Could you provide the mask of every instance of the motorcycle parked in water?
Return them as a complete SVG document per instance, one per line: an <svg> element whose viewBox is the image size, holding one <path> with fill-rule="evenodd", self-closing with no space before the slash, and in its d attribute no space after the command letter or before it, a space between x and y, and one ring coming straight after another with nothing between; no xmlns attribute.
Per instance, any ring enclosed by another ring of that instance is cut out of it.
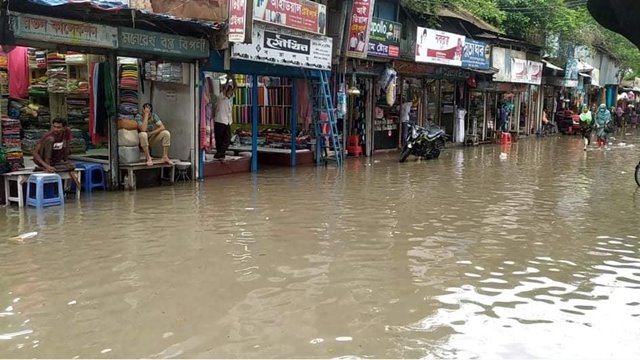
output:
<svg viewBox="0 0 640 360"><path fill-rule="evenodd" d="M447 136L443 130L437 126L433 125L430 125L426 128L409 123L408 126L407 137L400 156L400 162L405 162L407 158L411 155L428 159L435 159L439 157L441 150L445 148L445 144Z"/></svg>

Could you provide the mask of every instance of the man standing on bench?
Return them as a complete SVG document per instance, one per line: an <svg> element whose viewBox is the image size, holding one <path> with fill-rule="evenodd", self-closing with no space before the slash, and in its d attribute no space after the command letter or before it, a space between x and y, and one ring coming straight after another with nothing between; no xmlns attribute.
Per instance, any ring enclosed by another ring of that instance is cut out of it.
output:
<svg viewBox="0 0 640 360"><path fill-rule="evenodd" d="M55 118L52 122L52 126L51 131L47 132L37 143L33 153L33 162L37 165L36 170L41 171L43 170L51 173L56 172L63 172L72 171L76 168L73 163L68 161L70 151L69 146L71 139L71 132L66 126L66 121L60 118Z"/></svg>
<svg viewBox="0 0 640 360"><path fill-rule="evenodd" d="M164 126L158 115L153 112L153 106L149 103L145 103L143 106L143 114L137 114L135 119L138 125L140 145L144 151L146 162L148 166L153 166L153 161L150 152L150 145L152 145L159 141L161 142L163 149L162 161L170 165L174 165L169 156L170 141L171 137L169 132Z"/></svg>

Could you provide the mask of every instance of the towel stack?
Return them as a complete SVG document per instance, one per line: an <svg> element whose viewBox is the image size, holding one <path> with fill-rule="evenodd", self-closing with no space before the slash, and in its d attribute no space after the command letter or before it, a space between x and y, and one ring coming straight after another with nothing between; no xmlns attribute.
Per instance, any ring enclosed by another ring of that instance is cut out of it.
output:
<svg viewBox="0 0 640 360"><path fill-rule="evenodd" d="M16 171L24 168L24 159L22 149L22 143L20 135L22 129L20 121L6 117L2 117L1 121L2 129L2 144L4 148L7 162L11 171Z"/></svg>
<svg viewBox="0 0 640 360"><path fill-rule="evenodd" d="M119 116L120 120L133 120L138 112L138 85L139 81L138 74L138 66L135 64L121 64L120 82L119 103Z"/></svg>
<svg viewBox="0 0 640 360"><path fill-rule="evenodd" d="M45 75L39 77L33 78L30 81L29 92L29 96L36 97L42 97L48 95L48 77Z"/></svg>

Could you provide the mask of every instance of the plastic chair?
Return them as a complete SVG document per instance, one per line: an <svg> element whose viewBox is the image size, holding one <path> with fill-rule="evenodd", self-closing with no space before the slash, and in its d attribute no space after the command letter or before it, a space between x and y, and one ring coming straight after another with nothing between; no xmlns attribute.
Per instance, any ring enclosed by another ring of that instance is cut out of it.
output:
<svg viewBox="0 0 640 360"><path fill-rule="evenodd" d="M186 162L180 161L175 163L176 171L176 179L175 181L185 180L186 181L190 181L191 179L190 180L189 170L191 166L191 162Z"/></svg>
<svg viewBox="0 0 640 360"><path fill-rule="evenodd" d="M348 154L353 156L358 157L363 154L362 153L362 148L360 144L359 139L360 139L358 135L352 135L347 138L347 148Z"/></svg>
<svg viewBox="0 0 640 360"><path fill-rule="evenodd" d="M103 166L99 164L83 162L84 163L76 163L76 167L79 168L84 169L84 172L82 182L82 187L84 191L88 192L92 192L94 188L99 188L106 191L106 181Z"/></svg>
<svg viewBox="0 0 640 360"><path fill-rule="evenodd" d="M37 173L29 176L27 183L27 198L26 200L27 206L32 206L37 208L41 208L49 206L64 205L64 193L62 179L58 174L41 173Z"/></svg>

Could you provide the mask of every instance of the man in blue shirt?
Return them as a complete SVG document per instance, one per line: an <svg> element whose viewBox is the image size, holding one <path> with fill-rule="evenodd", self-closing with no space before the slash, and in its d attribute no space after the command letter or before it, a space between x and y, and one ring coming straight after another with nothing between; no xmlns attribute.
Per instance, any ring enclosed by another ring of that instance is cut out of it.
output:
<svg viewBox="0 0 640 360"><path fill-rule="evenodd" d="M143 106L143 110L142 114L137 114L135 119L138 125L140 145L144 152L146 160L148 166L153 166L153 161L150 152L150 145L152 146L157 142L161 142L163 149L162 162L169 164L173 164L169 157L169 152L171 136L169 132L164 126L159 116L155 113L153 113L153 106L149 103L145 103Z"/></svg>

